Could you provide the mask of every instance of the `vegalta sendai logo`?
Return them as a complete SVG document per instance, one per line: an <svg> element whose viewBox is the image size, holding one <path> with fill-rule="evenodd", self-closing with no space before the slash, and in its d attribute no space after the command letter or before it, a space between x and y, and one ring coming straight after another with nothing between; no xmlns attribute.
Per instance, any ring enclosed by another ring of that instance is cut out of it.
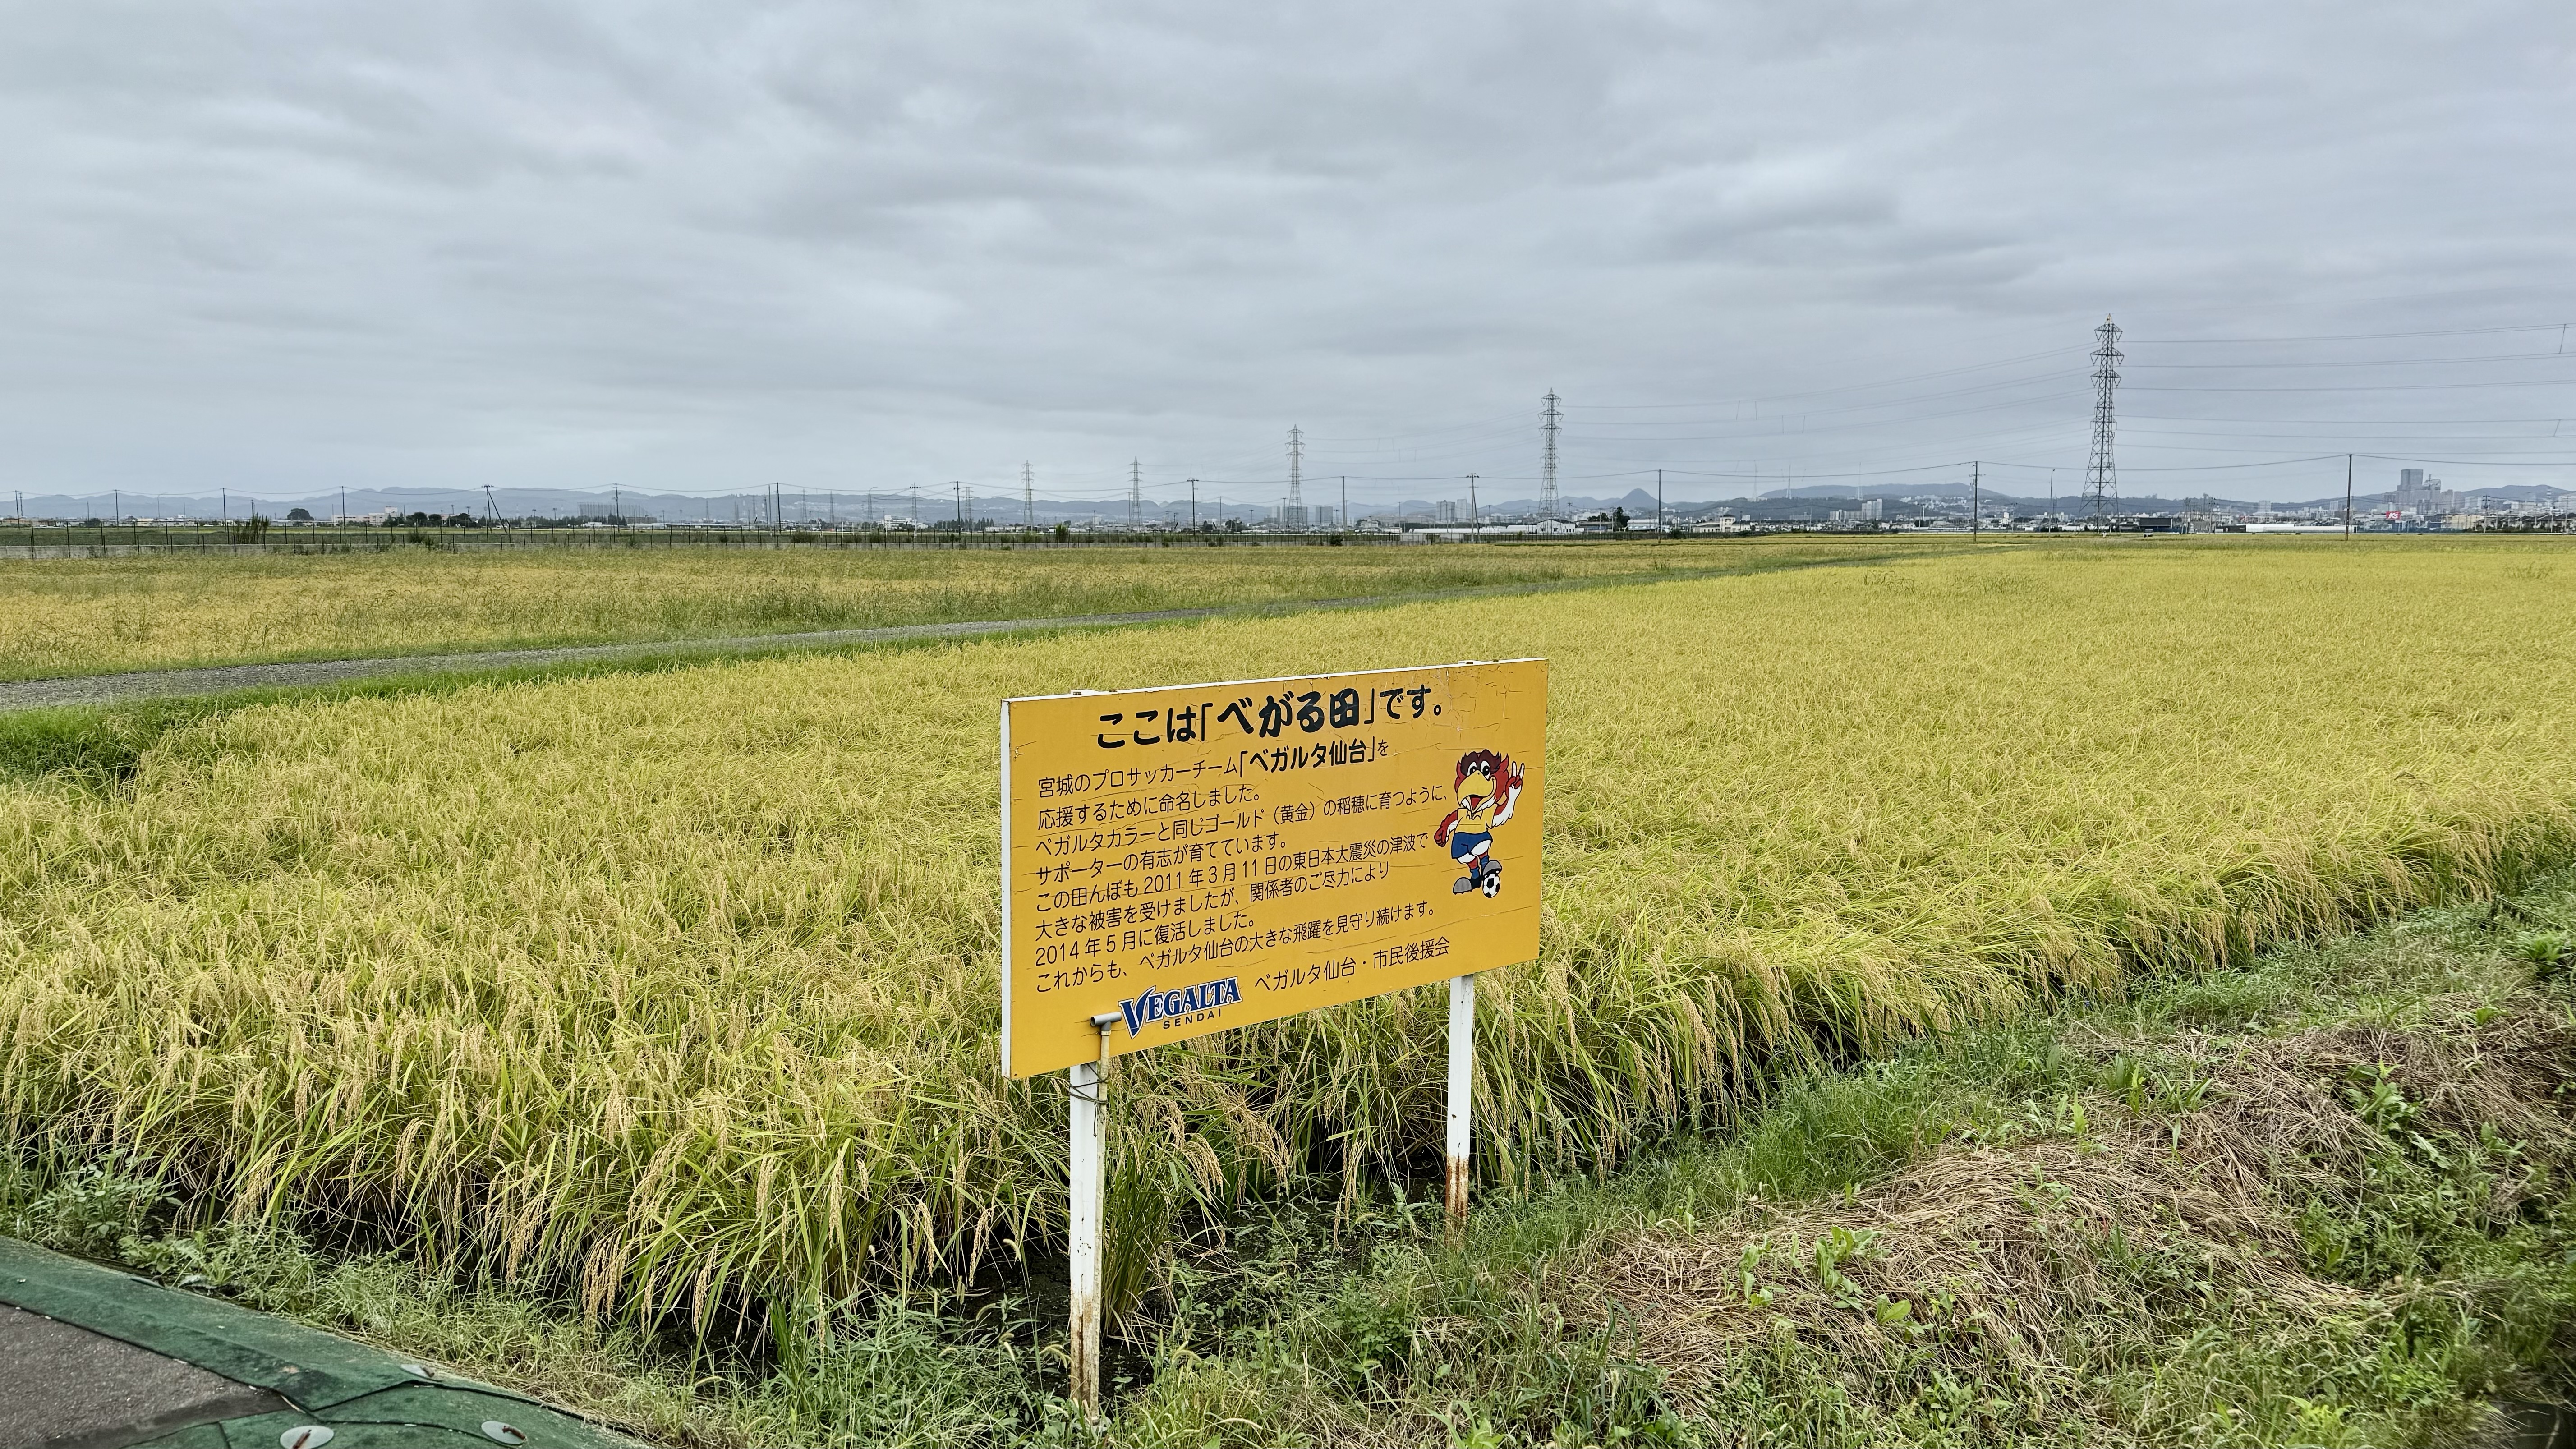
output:
<svg viewBox="0 0 2576 1449"><path fill-rule="evenodd" d="M1241 1001L1237 978L1230 977L1184 988L1146 993L1119 1003L1130 1038L1139 1035L1142 1025L1182 1018Z"/></svg>

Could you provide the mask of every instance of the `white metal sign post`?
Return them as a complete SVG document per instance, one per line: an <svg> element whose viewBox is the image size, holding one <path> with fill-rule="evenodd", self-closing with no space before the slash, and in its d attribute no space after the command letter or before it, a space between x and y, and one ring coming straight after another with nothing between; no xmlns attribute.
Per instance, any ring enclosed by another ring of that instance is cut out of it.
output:
<svg viewBox="0 0 2576 1449"><path fill-rule="evenodd" d="M1069 1397L1084 1415L1097 1413L1103 1325L1108 1062L1116 1055L1443 980L1449 985L1445 1201L1452 1234L1462 1230L1470 1190L1475 972L1537 956L1546 662L1521 660L1010 700L1003 703L1003 1067L1012 1078L1064 1069L1069 1086Z"/></svg>
<svg viewBox="0 0 2576 1449"><path fill-rule="evenodd" d="M1102 1330L1102 1257L1105 1197L1107 1040L1118 1015L1108 1014L1094 1020L1103 1041L1101 1059L1068 1067L1070 1107L1070 1248L1071 1254L1069 1363L1073 1401L1086 1412L1097 1412L1099 1354Z"/></svg>
<svg viewBox="0 0 2576 1449"><path fill-rule="evenodd" d="M1474 976L1460 975L1449 979L1447 1112L1446 1117L1446 1208L1449 1231L1454 1239L1463 1233L1468 1204L1471 1141L1471 1087L1474 1068Z"/></svg>

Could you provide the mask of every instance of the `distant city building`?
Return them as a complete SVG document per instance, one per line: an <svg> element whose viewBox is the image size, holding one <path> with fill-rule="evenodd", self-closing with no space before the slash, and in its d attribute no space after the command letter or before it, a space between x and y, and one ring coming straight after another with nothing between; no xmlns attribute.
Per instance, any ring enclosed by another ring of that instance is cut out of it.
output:
<svg viewBox="0 0 2576 1449"><path fill-rule="evenodd" d="M1883 517L1883 499L1871 498L1863 501L1859 511L1860 518L1875 522Z"/></svg>
<svg viewBox="0 0 2576 1449"><path fill-rule="evenodd" d="M2392 506L2400 515L2410 512L2426 517L2449 514L2458 510L2461 504L2459 495L2442 489L2440 479L2428 477L2423 469L2400 469L2397 489L2392 498Z"/></svg>

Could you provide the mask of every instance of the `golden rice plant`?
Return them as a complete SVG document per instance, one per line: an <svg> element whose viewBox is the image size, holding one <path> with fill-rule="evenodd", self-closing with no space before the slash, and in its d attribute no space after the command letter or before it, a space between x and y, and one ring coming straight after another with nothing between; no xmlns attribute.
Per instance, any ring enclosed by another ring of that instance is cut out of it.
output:
<svg viewBox="0 0 2576 1449"><path fill-rule="evenodd" d="M2576 851L2576 566L2558 540L2331 545L2301 540L2099 541L1892 564L845 656L247 709L172 735L116 793L38 782L0 790L0 1129L16 1147L131 1145L180 1172L206 1210L394 1238L576 1285L602 1309L709 1308L754 1293L824 1305L886 1276L954 1271L1057 1233L1063 1214L1062 1087L998 1079L995 701L1004 695L1539 653L1553 660L1543 956L1491 974L1480 994L1479 1160L1502 1179L1604 1164L1652 1135L1722 1119L1782 1069L2012 1009L2043 994L2234 958L2266 941L2492 888ZM1126 1058L1113 1073L1124 1149L1173 1196L1215 1203L1293 1174L1419 1171L1439 1140L1443 1002L1427 989Z"/></svg>
<svg viewBox="0 0 2576 1449"><path fill-rule="evenodd" d="M764 550L694 547L391 552L359 554L13 560L0 548L0 679L229 662L733 635L1410 594L1465 587L1790 564L1905 547L1888 541L1779 539L1680 546L1392 547L1214 547L1182 541L1150 548L1011 549L851 548Z"/></svg>

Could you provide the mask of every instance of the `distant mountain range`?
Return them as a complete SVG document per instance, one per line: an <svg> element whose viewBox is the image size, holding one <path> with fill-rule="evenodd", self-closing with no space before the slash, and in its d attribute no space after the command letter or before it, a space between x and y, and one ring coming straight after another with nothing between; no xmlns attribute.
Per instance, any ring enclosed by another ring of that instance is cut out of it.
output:
<svg viewBox="0 0 2576 1449"><path fill-rule="evenodd" d="M570 518L595 509L638 521L760 524L770 521L773 496L766 491L708 495L523 488L461 489L393 487L283 496L113 494L30 494L25 500L26 517L51 518L243 519L253 513L279 520L300 506L317 518L377 516L387 511L510 518ZM788 488L776 495L780 519L785 523L919 519L928 525L957 517L960 494L950 489L891 492L829 492ZM1040 497L1033 510L1039 523L1126 520L1126 501L1070 501ZM1022 498L1014 493L966 493L971 517L1016 522L1023 516ZM1187 516L1187 505L1148 501L1144 515L1153 521ZM1266 518L1271 510L1237 501L1226 506L1223 516L1247 520ZM1202 502L1199 517L1212 521L1220 516L1215 498ZM0 495L0 507L14 500Z"/></svg>
<svg viewBox="0 0 2576 1449"><path fill-rule="evenodd" d="M240 519L255 513L278 520L299 506L318 518L381 516L385 511L560 518L607 510L638 521L760 524L769 521L772 498L766 491L705 495L551 489L401 488L359 488L298 496L105 494L36 494L24 498L25 515L40 518ZM1664 505L1670 515L1695 516L1729 509L1765 516L1789 517L1870 499L1935 498L1966 501L1972 489L1954 482L1862 485L1800 485L1722 501L1668 498ZM956 517L959 495L952 489L870 493L786 489L777 498L782 522L887 520L937 523ZM1061 500L1040 496L1032 509L1037 522L1125 522L1125 500ZM1615 496L1563 495L1558 513L1569 517L1624 508L1632 518L1652 519L1658 504L1653 492L1640 488ZM1274 512L1270 502L1221 501L1209 494L1198 504L1198 519L1265 520ZM1006 492L966 495L972 517L1016 523L1024 514L1020 496ZM1436 516L1437 501L1417 498L1396 505L1354 506L1354 518L1425 520ZM2459 490L2514 501L2576 498L2576 491L2536 484ZM2202 494L2183 500L2145 494L2121 499L2122 512L2178 512L2204 505ZM1538 512L1537 499L1513 498L1484 501L1477 511L1486 518L1530 517ZM2052 500L1986 489L1988 502L2023 513L2048 509ZM1190 516L1188 504L1157 500L1144 506L1147 521L1181 522ZM2342 506L2342 494L2270 506L2283 512ZM2061 492L2052 502L2059 512L2079 511L2080 495ZM2253 501L2219 498L2217 507L2251 511L2261 506ZM1315 522L1330 522L1333 504L1309 504ZM1462 522L1468 514L1468 499L1449 499ZM2374 504L2390 495L2382 490L2355 495Z"/></svg>
<svg viewBox="0 0 2576 1449"><path fill-rule="evenodd" d="M1768 491L1759 496L1762 501L1934 497L1965 501L1976 491L1969 484L1805 485ZM2119 506L2123 512L2174 512L2205 507L2249 511L2265 506L2262 502L2194 494L2179 499L2152 495L2122 495ZM2020 508L2078 511L2082 505L2080 492L2060 492L2053 498L2009 494L1990 486L1981 491L1988 502ZM2453 490L2513 501L2547 501L2576 495L2576 491L2543 485L2504 485ZM2345 496L2338 492L2328 497L2296 502L2273 501L2268 505L2278 511L2292 512L2311 508L2341 508ZM2389 498L2392 489L2357 491L2354 498L2374 500Z"/></svg>

